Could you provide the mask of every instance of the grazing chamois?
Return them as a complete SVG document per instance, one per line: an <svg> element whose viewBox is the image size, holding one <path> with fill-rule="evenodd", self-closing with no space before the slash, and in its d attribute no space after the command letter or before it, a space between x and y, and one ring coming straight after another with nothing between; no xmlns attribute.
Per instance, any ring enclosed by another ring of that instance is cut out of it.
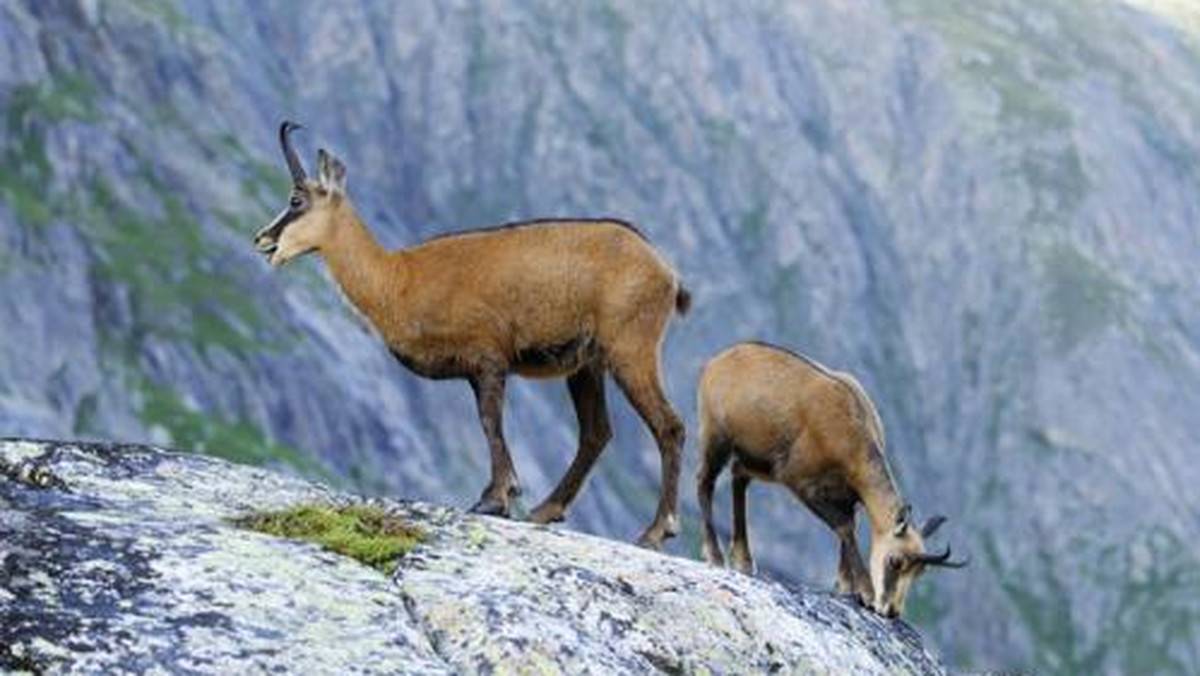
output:
<svg viewBox="0 0 1200 676"><path fill-rule="evenodd" d="M698 476L698 499L704 520L703 553L710 564L724 565L719 540L712 521L712 497L716 479L732 458L733 542L729 553L735 567L746 574L754 572L746 521L746 494L751 479L783 484L835 533L841 545L837 588L890 619L901 614L912 582L929 566L962 567L966 561L951 561L949 547L939 554L926 554L924 542L946 519L935 515L918 528L911 522L911 508L900 497L884 454L884 431L876 409L859 383L849 374L831 371L803 356L763 343L738 343L708 361L702 373L698 396L702 460ZM863 564L855 536L856 506L862 502L871 525L870 571Z"/></svg>
<svg viewBox="0 0 1200 676"><path fill-rule="evenodd" d="M466 379L472 387L491 457L491 479L472 512L509 516L511 497L520 493L518 479L502 431L502 407L508 374L539 378L566 377L580 429L576 456L553 492L529 515L538 523L561 521L612 434L606 407L605 377L609 372L655 437L661 457L662 483L656 516L638 542L653 548L677 532L677 489L685 427L665 396L660 374L660 350L671 315L687 311L690 297L671 268L634 227L616 220L541 220L436 237L414 247L388 252L376 241L346 196L346 167L322 148L318 153L319 179L309 179L289 140L296 124L284 121L278 136L293 183L289 205L255 237L256 247L274 267L314 250L321 255L347 299L375 328L399 362L420 376L435 379Z"/></svg>

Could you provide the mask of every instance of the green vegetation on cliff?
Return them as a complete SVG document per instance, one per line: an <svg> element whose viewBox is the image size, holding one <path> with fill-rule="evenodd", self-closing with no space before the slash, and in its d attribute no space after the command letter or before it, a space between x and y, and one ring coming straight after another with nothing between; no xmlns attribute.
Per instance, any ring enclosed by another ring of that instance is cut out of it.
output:
<svg viewBox="0 0 1200 676"><path fill-rule="evenodd" d="M338 507L323 505L301 505L282 510L252 514L235 520L236 525L252 530L273 535L315 543L327 550L356 559L386 574L394 571L399 557L413 549L423 538L422 531L381 507L365 504Z"/></svg>

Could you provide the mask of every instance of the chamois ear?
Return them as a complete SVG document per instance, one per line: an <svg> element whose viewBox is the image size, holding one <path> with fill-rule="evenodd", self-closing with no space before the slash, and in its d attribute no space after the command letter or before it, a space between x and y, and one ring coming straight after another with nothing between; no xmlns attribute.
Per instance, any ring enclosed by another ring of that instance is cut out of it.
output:
<svg viewBox="0 0 1200 676"><path fill-rule="evenodd" d="M941 525L947 521L947 517L940 515L936 515L927 519L921 527L921 534L923 539L931 536Z"/></svg>
<svg viewBox="0 0 1200 676"><path fill-rule="evenodd" d="M331 193L341 195L345 195L346 167L340 160L322 148L318 152L319 182L322 187Z"/></svg>
<svg viewBox="0 0 1200 676"><path fill-rule="evenodd" d="M894 537L902 537L911 524L911 518L912 508L910 504L905 504L897 511L895 527L893 533Z"/></svg>

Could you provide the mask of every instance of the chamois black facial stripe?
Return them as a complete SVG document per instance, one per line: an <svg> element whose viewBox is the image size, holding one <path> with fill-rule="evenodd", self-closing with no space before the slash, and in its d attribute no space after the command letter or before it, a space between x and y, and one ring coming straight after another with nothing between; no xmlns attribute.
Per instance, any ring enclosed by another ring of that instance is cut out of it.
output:
<svg viewBox="0 0 1200 676"><path fill-rule="evenodd" d="M289 208L285 215L268 231L267 235L273 238L277 239L288 225L302 216L304 212L304 209L298 210Z"/></svg>
<svg viewBox="0 0 1200 676"><path fill-rule="evenodd" d="M900 572L898 566L886 565L883 578L883 592L884 598L890 598L894 592L898 576Z"/></svg>

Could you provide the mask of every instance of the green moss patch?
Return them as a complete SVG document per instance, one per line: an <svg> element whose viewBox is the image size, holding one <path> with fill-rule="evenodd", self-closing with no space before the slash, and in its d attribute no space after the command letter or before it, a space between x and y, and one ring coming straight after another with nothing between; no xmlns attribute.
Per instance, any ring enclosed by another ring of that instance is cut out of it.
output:
<svg viewBox="0 0 1200 676"><path fill-rule="evenodd" d="M258 513L236 519L234 523L241 527L268 534L315 543L324 549L356 559L388 575L395 570L398 558L412 550L424 537L423 532L394 514L390 514L380 507L362 504L339 507L309 504L297 506L282 510Z"/></svg>

